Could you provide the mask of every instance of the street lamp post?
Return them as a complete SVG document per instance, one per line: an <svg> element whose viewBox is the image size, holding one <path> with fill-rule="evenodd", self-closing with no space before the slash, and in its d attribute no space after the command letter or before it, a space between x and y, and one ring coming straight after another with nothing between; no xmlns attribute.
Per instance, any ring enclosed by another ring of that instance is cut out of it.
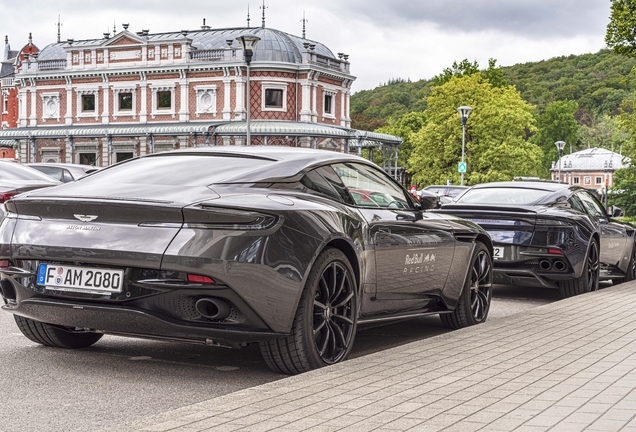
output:
<svg viewBox="0 0 636 432"><path fill-rule="evenodd" d="M561 180L561 157L564 146L565 148L566 142L562 141L558 141L554 143L557 148L558 152L558 181L560 184Z"/></svg>
<svg viewBox="0 0 636 432"><path fill-rule="evenodd" d="M469 116L473 108L466 106L462 106L456 109L459 112L462 124L462 157L461 161L464 168L465 166L465 141L466 123ZM464 173L465 169L460 172L461 178L461 186L464 186Z"/></svg>
<svg viewBox="0 0 636 432"><path fill-rule="evenodd" d="M604 164L604 175L605 179L604 202L606 211L607 211L608 205L608 200L609 180L609 176L612 171L612 160L608 161L606 160Z"/></svg>
<svg viewBox="0 0 636 432"><path fill-rule="evenodd" d="M250 118L251 105L250 98L250 65L256 43L261 39L253 33L243 33L235 39L239 41L243 50L246 64L247 74L247 90L246 88L247 96L247 105L246 109L247 113L246 120L246 144L248 147L251 143Z"/></svg>

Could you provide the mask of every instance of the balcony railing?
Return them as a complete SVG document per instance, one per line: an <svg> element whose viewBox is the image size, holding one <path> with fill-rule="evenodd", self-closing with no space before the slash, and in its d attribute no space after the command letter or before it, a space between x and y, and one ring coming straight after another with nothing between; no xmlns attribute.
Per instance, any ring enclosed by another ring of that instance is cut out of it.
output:
<svg viewBox="0 0 636 432"><path fill-rule="evenodd" d="M8 77L10 78L3 78L1 81L1 87L14 87L14 78L12 77Z"/></svg>
<svg viewBox="0 0 636 432"><path fill-rule="evenodd" d="M310 63L316 64L324 67L336 70L349 72L349 66L348 62L347 62L329 57L314 53L310 53L312 54L310 58Z"/></svg>
<svg viewBox="0 0 636 432"><path fill-rule="evenodd" d="M227 58L235 57L235 50L231 50L223 49L214 49L212 50L198 50L190 52L190 56L192 60L206 61L219 61L223 60Z"/></svg>
<svg viewBox="0 0 636 432"><path fill-rule="evenodd" d="M46 60L37 62L37 70L54 70L65 69L67 64L66 59L56 59L54 60Z"/></svg>

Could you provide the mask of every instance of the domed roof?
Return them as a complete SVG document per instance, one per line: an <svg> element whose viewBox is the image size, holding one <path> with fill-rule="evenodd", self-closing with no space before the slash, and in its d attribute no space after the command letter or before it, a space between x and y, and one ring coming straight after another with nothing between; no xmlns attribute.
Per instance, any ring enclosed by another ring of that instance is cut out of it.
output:
<svg viewBox="0 0 636 432"><path fill-rule="evenodd" d="M236 39L240 35L248 32L256 35L262 39L256 44L254 56L252 61L266 61L296 63L302 63L302 53L305 49L303 44L308 43L314 46L314 52L325 57L336 58L330 49L321 43L307 39L302 38L274 29L260 28L239 28L202 30L188 31L186 37L192 40L192 47L197 50L204 50L227 49L229 40L233 48L240 49L240 45ZM41 51L39 60L66 59L66 53L64 49L65 42L50 44ZM149 42L168 41L172 39L183 39L184 35L181 31L166 33L150 34L146 37ZM104 43L103 38L94 40L78 41L73 42L73 46L80 47Z"/></svg>

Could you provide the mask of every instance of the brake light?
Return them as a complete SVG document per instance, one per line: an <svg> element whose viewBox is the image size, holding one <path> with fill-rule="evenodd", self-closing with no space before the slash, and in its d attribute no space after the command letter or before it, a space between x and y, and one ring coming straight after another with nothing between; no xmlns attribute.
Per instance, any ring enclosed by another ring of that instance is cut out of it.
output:
<svg viewBox="0 0 636 432"><path fill-rule="evenodd" d="M209 277L200 275L188 274L187 276L188 282L199 283L205 283L214 284L215 282L214 280Z"/></svg>
<svg viewBox="0 0 636 432"><path fill-rule="evenodd" d="M0 194L0 204L5 202L9 200L15 196L16 195L18 194L14 193L2 193L4 194Z"/></svg>
<svg viewBox="0 0 636 432"><path fill-rule="evenodd" d="M563 255L563 252L561 250L557 249L548 249L548 253L551 254L556 254Z"/></svg>

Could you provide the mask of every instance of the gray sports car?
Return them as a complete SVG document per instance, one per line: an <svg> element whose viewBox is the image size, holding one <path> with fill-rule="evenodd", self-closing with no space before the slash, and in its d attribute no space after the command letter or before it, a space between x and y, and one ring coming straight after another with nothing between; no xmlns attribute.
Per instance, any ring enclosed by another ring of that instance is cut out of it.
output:
<svg viewBox="0 0 636 432"><path fill-rule="evenodd" d="M67 348L87 347L97 342L104 333L235 347L259 342L265 362L276 371L291 375L344 360L350 352L357 326L437 313L450 329L482 323L487 317L491 299L493 248L489 236L477 224L454 217L426 212L437 202L419 202L375 165L359 157L319 150L275 147L205 147L151 155L126 161L73 183L21 195L7 202L8 215L0 226L0 284L5 310L13 314L20 330L28 338L43 345Z"/></svg>

